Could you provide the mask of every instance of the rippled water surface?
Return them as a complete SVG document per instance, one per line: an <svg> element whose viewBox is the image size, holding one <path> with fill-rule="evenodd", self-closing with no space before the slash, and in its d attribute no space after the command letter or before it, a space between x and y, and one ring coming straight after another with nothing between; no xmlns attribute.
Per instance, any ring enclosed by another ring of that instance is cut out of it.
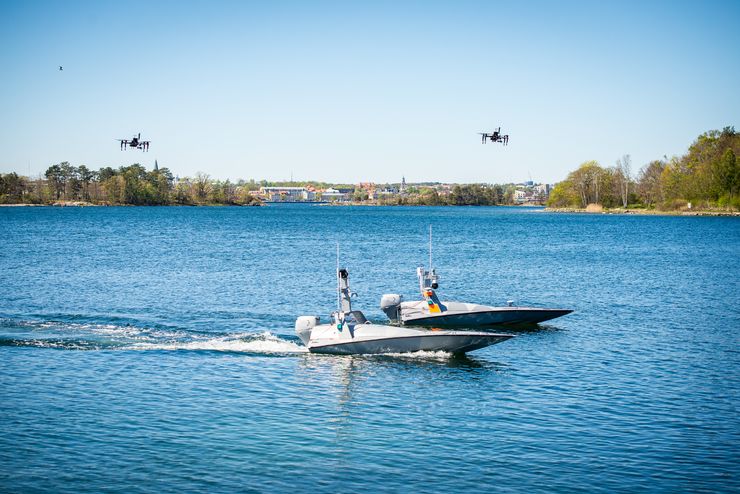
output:
<svg viewBox="0 0 740 494"><path fill-rule="evenodd" d="M728 218L555 215L522 208L398 208L292 206L252 208L0 208L0 492L374 492L381 490L400 492L621 492L736 491L740 488L740 338L740 219ZM372 320L384 320L377 304L382 293L403 293L407 299L416 298L415 266L427 262L427 228L434 227L434 261L440 273L443 300L572 308L574 313L462 358L443 354L335 357L308 354L293 333L293 319L302 314L328 315L335 303L335 242L340 241L342 264L349 268L358 304Z"/></svg>

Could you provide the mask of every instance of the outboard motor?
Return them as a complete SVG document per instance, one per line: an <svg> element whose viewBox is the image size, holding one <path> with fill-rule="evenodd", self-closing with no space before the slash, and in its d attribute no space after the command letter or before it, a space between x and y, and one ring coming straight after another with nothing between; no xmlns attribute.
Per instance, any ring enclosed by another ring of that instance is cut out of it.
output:
<svg viewBox="0 0 740 494"><path fill-rule="evenodd" d="M384 294L381 298L380 304L380 308L387 316L390 320L396 322L400 322L400 310L402 299L402 295L396 294Z"/></svg>
<svg viewBox="0 0 740 494"><path fill-rule="evenodd" d="M295 331L303 343L304 345L308 346L312 330L319 322L320 319L319 316L301 316L296 319L295 326Z"/></svg>

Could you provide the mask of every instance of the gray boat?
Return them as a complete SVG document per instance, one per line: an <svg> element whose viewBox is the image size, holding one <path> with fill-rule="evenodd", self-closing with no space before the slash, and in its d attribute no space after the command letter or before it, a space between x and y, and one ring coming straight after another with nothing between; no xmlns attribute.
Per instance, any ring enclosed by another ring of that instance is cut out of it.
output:
<svg viewBox="0 0 740 494"><path fill-rule="evenodd" d="M297 318L294 330L311 353L340 354L385 354L406 353L422 351L441 351L457 354L467 353L479 349L507 340L514 335L477 331L432 330L420 328L409 328L392 325L374 324L367 320L361 311L352 309L351 299L354 294L349 290L349 275L347 269L337 269L338 291L338 310L331 314L329 323L321 325L319 316L302 316Z"/></svg>
<svg viewBox="0 0 740 494"><path fill-rule="evenodd" d="M386 294L381 297L380 307L393 324L431 327L436 328L462 328L489 327L503 325L532 325L559 317L571 313L571 309L542 308L532 307L518 307L509 302L507 306L492 306L450 301L441 301L436 292L439 286L439 277L432 265L431 242L431 228L430 226L429 263L429 270L419 267L417 273L422 301L403 301L403 296L396 294Z"/></svg>

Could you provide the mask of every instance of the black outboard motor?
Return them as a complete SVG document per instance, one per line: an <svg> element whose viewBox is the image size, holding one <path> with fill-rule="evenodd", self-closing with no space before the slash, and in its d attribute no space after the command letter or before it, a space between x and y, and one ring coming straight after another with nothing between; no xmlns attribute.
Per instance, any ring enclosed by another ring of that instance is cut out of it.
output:
<svg viewBox="0 0 740 494"><path fill-rule="evenodd" d="M392 322L400 322L400 314L402 298L402 295L396 294L386 294L381 297L380 308Z"/></svg>

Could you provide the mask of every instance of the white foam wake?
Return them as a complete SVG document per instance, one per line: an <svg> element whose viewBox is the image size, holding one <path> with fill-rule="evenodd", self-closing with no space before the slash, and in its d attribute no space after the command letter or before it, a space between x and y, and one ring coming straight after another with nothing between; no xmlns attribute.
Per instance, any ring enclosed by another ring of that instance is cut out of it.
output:
<svg viewBox="0 0 740 494"><path fill-rule="evenodd" d="M259 335L251 334L235 334L213 338L178 342L156 343L144 342L131 344L126 348L137 350L192 350L274 354L299 353L308 352L307 348L294 342L282 339L268 332Z"/></svg>

